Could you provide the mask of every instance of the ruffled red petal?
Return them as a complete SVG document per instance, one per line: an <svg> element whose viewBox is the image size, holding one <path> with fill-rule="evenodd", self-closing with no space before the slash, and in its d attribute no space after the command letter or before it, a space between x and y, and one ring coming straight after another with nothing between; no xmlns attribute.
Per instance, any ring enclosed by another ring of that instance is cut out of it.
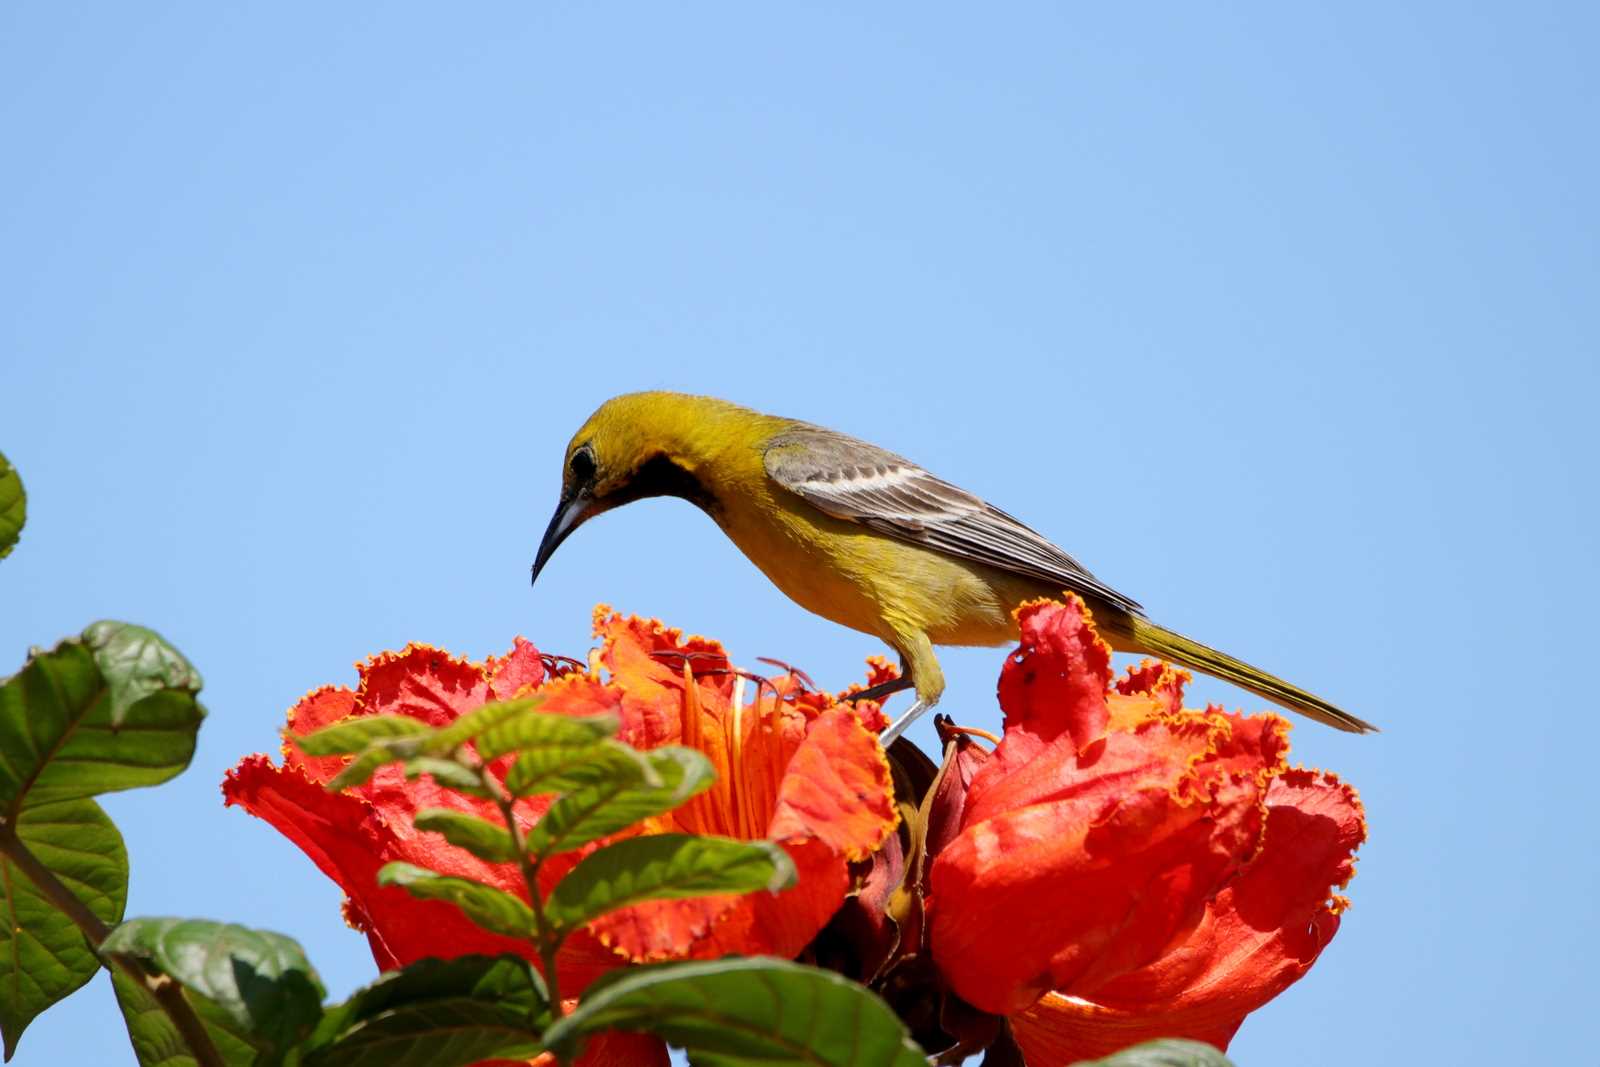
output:
<svg viewBox="0 0 1600 1067"><path fill-rule="evenodd" d="M1016 611L1022 643L1007 659L999 684L999 701L1005 713L1005 733L1017 758L1026 758L1019 740L1043 746L1065 732L1080 751L1105 734L1108 718L1105 695L1110 679L1110 649L1095 633L1082 600L1071 595L1065 603L1033 600Z"/></svg>
<svg viewBox="0 0 1600 1067"><path fill-rule="evenodd" d="M1287 741L1282 720L1169 711L1183 681L1178 674L1141 667L1112 692L1108 650L1094 633L1080 601L1029 604L1019 612L1024 645L1007 663L999 686L1007 732L995 751L973 774L961 810L961 831L937 852L930 875L930 938L935 958L950 961L945 977L966 1000L987 1011L1003 1014L1021 1010L1048 991L1086 995L1120 975L1150 963L1202 918L1206 904L1259 848L1265 815L1263 798L1271 778L1282 770ZM1112 716L1107 696L1123 705Z"/></svg>
<svg viewBox="0 0 1600 1067"><path fill-rule="evenodd" d="M462 807L470 800L423 779L406 784L392 767L379 772L380 779L393 771L396 781L376 780L366 796L330 792L297 769L275 767L265 755L245 757L227 776L222 787L226 804L240 806L270 824L296 844L347 896L345 915L351 925L367 935L379 969L392 969L427 956L447 958L474 953L515 953L536 960L531 944L490 934L469 921L452 904L414 899L402 889L377 886L377 872L389 861L404 861L452 875L468 877L527 898L519 873L513 866L489 864L445 843L438 835L417 831L410 821L417 810L430 806ZM560 966L563 986L578 991L619 962L585 936L574 938L563 950Z"/></svg>
<svg viewBox="0 0 1600 1067"><path fill-rule="evenodd" d="M405 714L435 726L445 725L491 699L488 682L481 666L430 646L412 643L398 653L386 652L373 657L357 667L360 679L356 697L362 714Z"/></svg>
<svg viewBox="0 0 1600 1067"><path fill-rule="evenodd" d="M512 651L505 657L490 656L486 661L483 669L489 681L492 700L507 700L522 696L543 683L546 673L540 653L532 643L519 636L514 639Z"/></svg>
<svg viewBox="0 0 1600 1067"><path fill-rule="evenodd" d="M1259 855L1214 899L1197 929L1154 963L1114 979L1085 999L1052 994L1013 1018L1013 1030L1030 1063L1068 1063L1102 1056L1130 1044L1158 1037L1186 1037L1208 1042L1224 1050L1245 1017L1301 978L1337 931L1342 900L1330 893L1346 884L1353 873L1353 852L1366 837L1362 808L1353 790L1330 775L1291 769L1272 782L1267 791L1269 810L1265 842Z"/></svg>
<svg viewBox="0 0 1600 1067"><path fill-rule="evenodd" d="M1084 991L1149 961L1201 915L1206 901L1253 851L1261 830L1260 790L1252 777L1221 782L1211 802L1177 800L1179 786L1211 749L1212 739L1202 723L1176 727L1160 722L1136 734L1113 734L1075 769L1060 763L1056 794L986 816L972 801L983 799L974 785L963 832L935 859L931 874L931 938L935 958L960 962L946 969L946 979L970 1003L998 1015L1020 1010L1049 990Z"/></svg>
<svg viewBox="0 0 1600 1067"><path fill-rule="evenodd" d="M356 692L341 686L326 686L309 693L289 712L282 751L286 765L299 769L314 781L323 784L332 779L349 760L344 756L311 757L304 754L293 742L294 738L303 737L351 716L356 711Z"/></svg>

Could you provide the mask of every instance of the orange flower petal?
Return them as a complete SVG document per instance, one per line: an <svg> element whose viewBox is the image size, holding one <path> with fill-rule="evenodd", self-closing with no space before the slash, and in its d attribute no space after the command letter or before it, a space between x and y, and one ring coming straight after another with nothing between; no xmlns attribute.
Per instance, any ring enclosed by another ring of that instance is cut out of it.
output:
<svg viewBox="0 0 1600 1067"><path fill-rule="evenodd" d="M1125 702L1114 717L1108 707L1109 651L1094 633L1080 601L1063 603L1035 602L1019 611L1024 643L1003 670L999 693L1006 715L1006 736L972 777L961 813L961 832L938 852L929 874L930 944L950 983L968 1002L996 1014L1020 1011L1048 991L1086 995L1121 974L1148 964L1201 919L1207 902L1259 848L1265 816L1263 797L1272 776L1282 770L1287 737L1281 720L1171 711L1182 677L1147 666L1129 675L1111 698Z"/></svg>
<svg viewBox="0 0 1600 1067"><path fill-rule="evenodd" d="M435 726L445 725L490 699L489 688L481 666L432 647L413 643L398 653L383 653L358 666L360 678L357 700L362 714L405 714Z"/></svg>
<svg viewBox="0 0 1600 1067"><path fill-rule="evenodd" d="M1212 803L1178 801L1174 789L1210 749L1211 738L1202 727L1177 728L1160 722L1134 734L1112 734L1074 770L1060 763L1056 795L984 817L976 782L971 793L963 832L935 858L930 877L931 944L936 958L958 962L944 972L956 991L976 1006L999 1015L1022 1009L1048 990L1079 991L1150 961L1201 914L1206 901L1252 851L1260 833L1259 791L1253 779L1226 782ZM979 781L994 765L993 758L979 773Z"/></svg>
<svg viewBox="0 0 1600 1067"><path fill-rule="evenodd" d="M1262 852L1216 898L1195 931L1151 965L1113 979L1085 999L1051 994L1013 1018L1013 1029L1029 1062L1051 1063L1096 1058L1140 1041L1168 1035L1206 1041L1224 1050L1246 1015L1271 1000L1305 973L1338 929L1341 901L1329 893L1346 884L1353 873L1353 852L1365 838L1365 821L1355 792L1330 775L1292 769L1273 781L1267 791L1269 813Z"/></svg>
<svg viewBox="0 0 1600 1067"><path fill-rule="evenodd" d="M348 688L329 685L308 693L289 713L282 750L286 765L298 768L314 781L323 784L332 779L348 762L348 758L341 756L312 757L305 755L293 741L349 717L356 710L356 693Z"/></svg>
<svg viewBox="0 0 1600 1067"><path fill-rule="evenodd" d="M539 651L533 644L519 636L514 639L512 651L502 658L490 656L486 661L483 669L489 680L492 700L508 700L520 696L543 683L546 673Z"/></svg>
<svg viewBox="0 0 1600 1067"><path fill-rule="evenodd" d="M360 796L353 792L331 793L297 769L274 767L265 755L246 757L227 776L223 785L225 804L238 805L267 822L297 845L346 895L345 916L352 926L366 934L380 969L392 969L426 956L448 958L473 953L516 953L535 960L531 944L490 934L469 921L452 904L414 899L402 889L378 887L377 872L387 862L404 861L452 875L469 877L526 898L525 886L515 866L489 864L445 843L440 836L416 830L411 821L417 810L435 805L468 810L480 802L440 788L428 778L406 783L397 768L383 768ZM560 963L563 986L578 991L619 962L586 935L577 936L564 947ZM475 813L491 818L489 811L476 809Z"/></svg>
<svg viewBox="0 0 1600 1067"><path fill-rule="evenodd" d="M876 737L848 706L837 706L814 719L784 771L768 836L779 841L815 838L849 861L861 860L874 853L898 824L890 767Z"/></svg>
<svg viewBox="0 0 1600 1067"><path fill-rule="evenodd" d="M731 666L720 643L699 637L683 638L681 631L664 625L659 620L620 616L602 605L595 609L594 633L603 640L599 659L622 694L623 726L621 739L637 747L648 748L676 742L681 735L682 677L683 657L654 655L663 652L690 655L693 671L726 670ZM708 694L731 690L726 673L701 681Z"/></svg>
<svg viewBox="0 0 1600 1067"><path fill-rule="evenodd" d="M999 681L999 700L1005 712L1005 734L1015 750L1023 740L1042 746L1066 732L1080 751L1105 733L1108 717L1105 696L1110 677L1110 648L1097 636L1089 622L1089 612L1080 598L1070 595L1065 603L1033 600L1016 611L1022 643L1008 658Z"/></svg>
<svg viewBox="0 0 1600 1067"><path fill-rule="evenodd" d="M723 794L703 804L703 810L720 809L716 828L735 819L731 811L753 812L772 804L763 836L782 844L796 864L797 884L778 895L762 893L646 903L614 912L590 925L601 941L636 961L676 958L714 958L731 952L793 956L806 946L839 907L850 888L848 862L869 857L893 831L898 821L888 764L875 737L852 708L835 705L802 726L799 716L784 714L776 736L765 731L754 708L746 708L741 768L732 768L725 720L733 711L717 693L705 693L696 685L697 701L683 701L681 714L701 716L706 734L697 745L717 762ZM775 803L738 795L762 787L769 755L780 761ZM692 800L684 819L706 819Z"/></svg>

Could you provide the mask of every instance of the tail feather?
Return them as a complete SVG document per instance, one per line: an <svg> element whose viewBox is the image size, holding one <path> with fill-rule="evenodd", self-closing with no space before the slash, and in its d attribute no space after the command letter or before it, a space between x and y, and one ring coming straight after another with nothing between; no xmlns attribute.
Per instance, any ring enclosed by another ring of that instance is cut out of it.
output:
<svg viewBox="0 0 1600 1067"><path fill-rule="evenodd" d="M1230 682L1290 710L1337 729L1357 733L1377 732L1378 728L1310 693L1233 657L1141 618L1132 617L1132 644L1141 651Z"/></svg>

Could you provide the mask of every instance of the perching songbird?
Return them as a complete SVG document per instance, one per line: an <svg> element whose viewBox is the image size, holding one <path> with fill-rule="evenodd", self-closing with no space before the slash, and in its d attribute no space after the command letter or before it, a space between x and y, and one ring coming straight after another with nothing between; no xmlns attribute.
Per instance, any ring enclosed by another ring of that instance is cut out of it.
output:
<svg viewBox="0 0 1600 1067"><path fill-rule="evenodd" d="M620 395L604 403L572 438L564 459L560 500L531 567L535 581L557 547L585 520L642 497L678 496L700 507L782 592L816 614L883 640L901 655L901 680L875 689L875 698L914 685L916 701L882 736L885 746L941 698L945 682L933 645L1006 645L1020 636L1012 611L1026 600L1075 592L1089 605L1098 631L1114 650L1153 655L1225 680L1293 711L1348 732L1369 732L1376 727L1266 672L1149 621L1138 603L1098 580L1074 558L1013 517L897 455L844 434L792 419L766 415L718 399L665 392Z"/></svg>

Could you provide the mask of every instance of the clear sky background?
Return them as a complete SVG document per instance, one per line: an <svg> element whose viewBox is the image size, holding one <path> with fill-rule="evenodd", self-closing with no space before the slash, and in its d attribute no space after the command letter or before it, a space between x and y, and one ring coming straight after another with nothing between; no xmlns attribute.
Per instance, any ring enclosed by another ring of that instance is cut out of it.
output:
<svg viewBox="0 0 1600 1067"><path fill-rule="evenodd" d="M1596 388L1599 335L1597 9L1584 4L1008 5L804 5L179 5L27 3L0 7L0 441L31 493L25 541L0 568L0 670L102 616L155 626L200 666L210 713L193 767L173 784L108 799L132 854L131 914L202 914L297 936L337 995L372 977L366 942L340 923L338 890L268 826L221 805L217 783L242 754L274 748L285 709L312 686L352 680L354 660L417 639L481 658L524 634L548 650L581 655L597 601L723 638L742 662L777 655L840 687L879 646L793 607L688 504L653 500L605 517L570 540L532 591L527 568L555 500L561 447L608 394L653 386L705 392L842 428L902 452L1029 521L1170 625L1271 668L1385 727L1367 738L1299 724L1294 756L1359 785L1372 823L1344 927L1309 977L1246 1023L1232 1051L1243 1065L1573 1062L1589 1058L1600 868L1593 815ZM104 976L33 1024L15 1060L23 1066L133 1063ZM999 650L950 651L945 711L992 727ZM1201 679L1194 697L1258 707L1247 694Z"/></svg>

